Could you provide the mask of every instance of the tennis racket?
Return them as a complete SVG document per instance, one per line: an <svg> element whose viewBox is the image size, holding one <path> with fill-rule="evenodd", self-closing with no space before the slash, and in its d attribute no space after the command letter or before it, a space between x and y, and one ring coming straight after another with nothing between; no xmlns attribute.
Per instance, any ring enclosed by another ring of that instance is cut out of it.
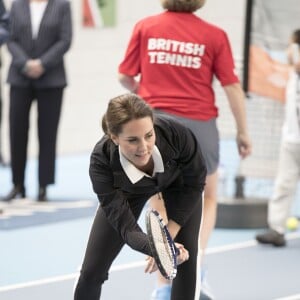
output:
<svg viewBox="0 0 300 300"><path fill-rule="evenodd" d="M160 272L166 279L171 280L175 278L177 273L177 255L179 254L179 250L177 249L165 224L162 218L158 212L153 209L149 209L146 214L146 228L149 239L151 251L154 259Z"/></svg>

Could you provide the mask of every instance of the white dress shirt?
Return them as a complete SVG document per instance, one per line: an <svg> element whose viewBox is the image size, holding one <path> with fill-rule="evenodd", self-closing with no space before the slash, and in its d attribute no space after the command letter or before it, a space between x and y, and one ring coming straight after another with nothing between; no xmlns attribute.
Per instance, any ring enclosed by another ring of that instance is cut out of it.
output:
<svg viewBox="0 0 300 300"><path fill-rule="evenodd" d="M32 35L33 39L36 39L38 35L40 24L44 14L48 1L35 2L34 0L34 2L30 2L30 13L31 17Z"/></svg>
<svg viewBox="0 0 300 300"><path fill-rule="evenodd" d="M120 150L120 146L119 148L120 162L127 176L133 184L137 182L143 178L144 176L149 177L151 177L149 175L135 167L122 153ZM152 177L153 177L156 173L164 172L164 167L162 158L160 153L159 150L155 144L154 147L152 155L154 166Z"/></svg>

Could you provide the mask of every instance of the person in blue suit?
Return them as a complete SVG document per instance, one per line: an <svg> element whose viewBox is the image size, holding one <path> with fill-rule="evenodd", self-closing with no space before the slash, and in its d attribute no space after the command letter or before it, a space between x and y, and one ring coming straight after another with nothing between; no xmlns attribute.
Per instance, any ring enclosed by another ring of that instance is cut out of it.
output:
<svg viewBox="0 0 300 300"><path fill-rule="evenodd" d="M10 38L7 45L12 58L8 73L7 81L10 86L9 126L10 130L10 150L13 188L3 200L8 201L18 197L25 197L26 193L24 183L27 152L30 110L34 101L36 101L38 114L37 121L39 146L38 163L38 175L39 187L37 201L47 201L47 185L55 183L56 142L63 98L63 91L67 84L64 62L64 56L70 47L72 38L71 6L69 0L14 0L10 12Z"/></svg>

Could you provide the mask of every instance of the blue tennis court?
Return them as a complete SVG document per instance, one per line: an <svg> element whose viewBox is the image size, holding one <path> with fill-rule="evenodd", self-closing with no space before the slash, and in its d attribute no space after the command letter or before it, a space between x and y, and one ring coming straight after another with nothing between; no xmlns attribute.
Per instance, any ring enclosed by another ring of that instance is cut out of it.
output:
<svg viewBox="0 0 300 300"><path fill-rule="evenodd" d="M0 300L39 299L51 299L72 300L73 285L83 256L89 231L97 205L97 201L93 195L87 175L82 171L89 163L89 154L75 156L60 156L58 162L58 184L49 190L50 202L42 204L37 204L34 199L34 184L30 185L33 189L28 191L29 199L18 199L9 204L0 204L4 211L0 216L0 238L1 242L0 253ZM263 247L252 240L257 231L248 229L215 229L209 245L208 254L206 258L206 265L208 269L208 278L218 300L237 300L300 299L300 287L299 283L300 273L300 230L288 234L288 246L284 248ZM144 256L125 247L112 267L110 279L104 286L102 299L106 300L117 299L144 300L148 299L155 284L155 275L144 274ZM9 190L9 168L0 168L0 177L2 181L1 192ZM27 172L31 172L35 167L36 161L32 160L29 164ZM68 177L70 169L73 169L72 175ZM141 221L142 227L144 221L142 216Z"/></svg>
<svg viewBox="0 0 300 300"><path fill-rule="evenodd" d="M35 157L37 147L34 123L30 135L30 143L28 151L30 158L26 171L27 199L13 201L8 204L0 201L0 239L0 300L71 300L74 282L83 258L89 232L98 203L92 189L88 174L90 151L101 135L99 121L109 99L124 92L117 80L117 67L123 55L133 24L142 17L161 11L160 2L135 0L130 7L126 1L118 1L119 11L119 24L114 28L81 28L81 1L72 1L75 30L74 42L67 61L70 85L67 89L58 147L57 173L56 184L49 188L49 203L38 204L35 200L37 189L36 178L37 164ZM211 237L205 262L208 272L208 280L218 300L300 300L300 230L288 233L288 246L284 248L262 247L253 240L257 230L251 229L224 229L216 228ZM104 284L102 300L148 300L155 283L155 275L144 274L144 256L125 247L111 269L110 280ZM205 19L223 27L229 34L237 64L241 65L242 33L244 29L244 9L245 1L229 1L209 0L203 9ZM221 194L232 195L234 187L234 177L240 169L235 142L235 128L227 102L219 86L217 86L217 100L220 107L221 149L221 161L226 181L220 183ZM252 105L249 110L249 119L254 115L262 118L250 123L251 127L258 127L256 135L267 131L278 134L278 127L267 128L266 119L280 121L281 104L276 102L276 106L269 108L270 101L263 105L262 99L252 99L246 103ZM272 156L278 148L278 138L273 144L264 137L259 137L263 147L258 147L265 155L266 163L258 158L248 161L254 171L269 168L274 176ZM261 177L246 182L245 187L246 196L251 193L264 198L269 198L273 185L273 179ZM6 159L8 156L8 86L3 83L3 112L1 149ZM11 175L8 167L0 166L0 197L4 196L11 188ZM3 82L5 78L9 59L3 47ZM300 193L298 188L297 199L292 214L300 216ZM140 222L144 227L143 217ZM32 120L36 117L33 111Z"/></svg>

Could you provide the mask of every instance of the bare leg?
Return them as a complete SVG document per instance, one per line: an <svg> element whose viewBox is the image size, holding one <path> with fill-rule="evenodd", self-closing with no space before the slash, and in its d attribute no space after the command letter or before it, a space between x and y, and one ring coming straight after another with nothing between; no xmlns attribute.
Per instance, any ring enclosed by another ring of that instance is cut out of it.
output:
<svg viewBox="0 0 300 300"><path fill-rule="evenodd" d="M216 221L217 209L217 194L218 172L216 171L206 177L206 183L204 191L204 198L202 214L202 218L200 230L200 241L201 261L203 265L203 262L206 248L211 234L215 226ZM156 195L150 199L150 203L151 207L157 210L167 224L167 217L163 200ZM165 285L171 284L171 282L166 279L157 271L157 288L161 287Z"/></svg>
<svg viewBox="0 0 300 300"><path fill-rule="evenodd" d="M218 174L216 170L215 172L211 174L206 177L206 183L204 193L204 201L201 225L200 232L200 248L202 252L202 257L201 261L203 262L203 257L205 253L210 236L215 226L216 221L217 209L217 192Z"/></svg>

